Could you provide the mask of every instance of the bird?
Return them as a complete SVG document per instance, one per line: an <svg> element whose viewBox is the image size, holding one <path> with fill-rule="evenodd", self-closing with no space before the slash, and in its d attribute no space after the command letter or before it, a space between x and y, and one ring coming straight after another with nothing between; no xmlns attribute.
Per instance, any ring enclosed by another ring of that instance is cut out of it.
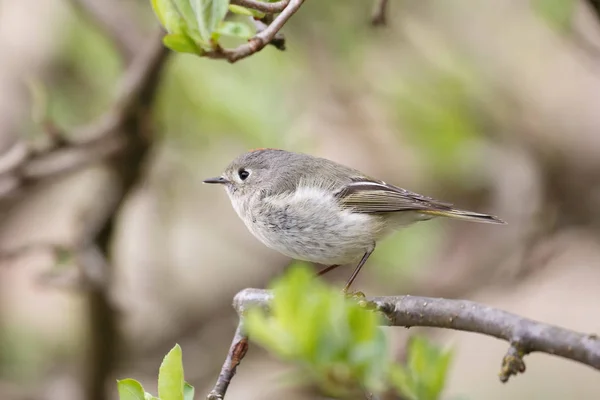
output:
<svg viewBox="0 0 600 400"><path fill-rule="evenodd" d="M263 148L244 152L231 161L220 176L206 179L203 183L223 185L235 211L250 232L266 246L293 259L315 263L327 266L316 274L322 275L342 265L356 263L355 267L342 291L347 293L364 265L375 249L377 243L397 230L421 221L442 217L481 223L500 224L507 223L495 216L454 208L452 204L422 195L369 176L360 171L327 159L307 154L278 149Z"/></svg>

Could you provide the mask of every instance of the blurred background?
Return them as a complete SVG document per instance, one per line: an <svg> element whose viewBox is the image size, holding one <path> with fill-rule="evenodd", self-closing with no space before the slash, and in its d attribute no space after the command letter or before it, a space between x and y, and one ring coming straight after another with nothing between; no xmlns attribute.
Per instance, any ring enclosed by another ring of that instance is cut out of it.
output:
<svg viewBox="0 0 600 400"><path fill-rule="evenodd" d="M0 0L0 285L0 398L4 400L36 399L101 400L116 398L115 378L135 377L154 393L158 368L164 354L177 342L183 349L186 377L201 399L216 380L237 323L231 297L245 287L264 287L291 262L253 239L235 214L223 189L201 183L204 178L218 175L233 157L253 147L276 147L330 158L411 190L504 219L509 224L503 227L442 220L418 224L381 243L354 286L370 295L410 294L475 300L532 318L587 333L600 332L600 12L589 0L498 0L493 2L432 0L390 2L387 26L370 25L370 0L308 1L284 28L288 50L281 52L271 46L236 64L165 52L147 90L113 136L128 138L124 153L95 162L91 156L64 174L50 170L74 157L70 149L83 129L112 109L130 62L144 48L157 24L148 0ZM600 399L600 375L590 368L546 355L527 356L527 372L502 385L497 376L506 343L474 334L397 328L386 329L400 359L408 334L423 333L456 350L446 392L446 399ZM291 369L254 345L242 363L228 393L227 399L318 399L310 388L289 388L282 377ZM39 156L63 151L54 164L26 167ZM341 285L352 270L340 268L326 278Z"/></svg>

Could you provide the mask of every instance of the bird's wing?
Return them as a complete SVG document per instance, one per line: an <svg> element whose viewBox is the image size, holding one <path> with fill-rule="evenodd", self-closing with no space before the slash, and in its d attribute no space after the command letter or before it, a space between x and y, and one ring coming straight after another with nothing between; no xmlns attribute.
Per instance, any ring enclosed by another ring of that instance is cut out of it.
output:
<svg viewBox="0 0 600 400"><path fill-rule="evenodd" d="M386 183L382 181L358 179L345 185L336 193L336 197L341 207L359 213L380 213L402 211L447 211L452 210L452 204L439 201Z"/></svg>

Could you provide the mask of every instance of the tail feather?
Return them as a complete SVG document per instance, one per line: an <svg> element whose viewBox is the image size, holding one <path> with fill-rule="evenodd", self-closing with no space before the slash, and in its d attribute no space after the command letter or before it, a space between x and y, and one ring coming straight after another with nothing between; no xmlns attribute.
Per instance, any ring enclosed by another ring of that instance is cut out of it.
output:
<svg viewBox="0 0 600 400"><path fill-rule="evenodd" d="M490 215L455 209L449 210L425 210L420 212L423 214L435 216L440 216L469 221L482 223L499 224L506 224L506 222L494 216Z"/></svg>

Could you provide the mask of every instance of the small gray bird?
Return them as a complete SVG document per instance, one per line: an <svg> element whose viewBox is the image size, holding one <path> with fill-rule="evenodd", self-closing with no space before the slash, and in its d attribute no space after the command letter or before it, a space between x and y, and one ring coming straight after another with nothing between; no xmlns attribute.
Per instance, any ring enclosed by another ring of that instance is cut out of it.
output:
<svg viewBox="0 0 600 400"><path fill-rule="evenodd" d="M377 242L401 227L440 216L485 223L505 224L495 216L456 209L450 204L417 194L366 175L356 170L326 159L277 149L259 149L242 154L232 161L220 177L207 179L203 183L223 184L235 210L252 234L267 246L291 258L322 264L328 267L320 271L321 275L341 265L358 262L344 289L346 293L374 249Z"/></svg>

